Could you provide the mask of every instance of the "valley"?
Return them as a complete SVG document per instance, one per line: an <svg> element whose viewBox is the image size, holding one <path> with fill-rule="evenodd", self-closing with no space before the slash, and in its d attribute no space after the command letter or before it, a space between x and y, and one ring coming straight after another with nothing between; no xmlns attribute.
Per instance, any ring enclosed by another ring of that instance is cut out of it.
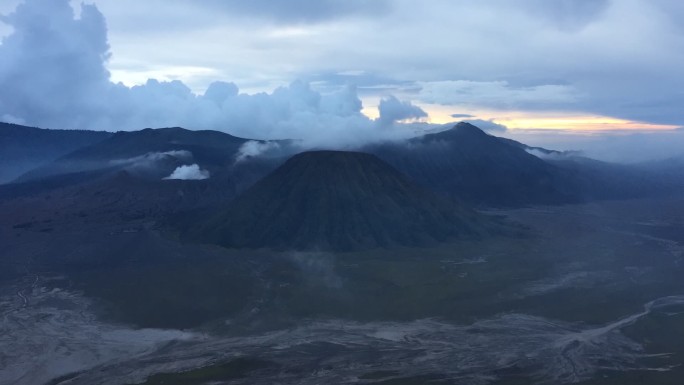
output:
<svg viewBox="0 0 684 385"><path fill-rule="evenodd" d="M13 354L4 354L2 377L22 372L20 362L45 369L29 372L52 384L129 383L264 383L298 381L304 376L312 383L393 383L498 384L538 383L637 384L629 379L646 377L664 384L680 372L684 284L681 279L684 250L681 245L682 202L680 198L602 202L589 204L489 210L487 214L500 216L525 228L526 236L457 241L426 248L400 248L345 252L277 252L226 249L212 246L180 243L169 234L141 223L135 232L126 227L93 226L78 240L63 225L48 233L65 241L57 246L37 228L14 228L3 222L3 243L7 250L22 250L25 264L10 269L20 274L3 280L3 335ZM114 251L98 253L101 259L88 265L51 261L50 256L69 256L74 260L88 249L106 250L114 245ZM49 354L27 359L59 334L63 342ZM116 249L132 242L144 253L118 253ZM35 383L36 377L15 376L9 383ZM70 366L63 363L85 354L91 358ZM66 330L94 330L84 339Z"/></svg>

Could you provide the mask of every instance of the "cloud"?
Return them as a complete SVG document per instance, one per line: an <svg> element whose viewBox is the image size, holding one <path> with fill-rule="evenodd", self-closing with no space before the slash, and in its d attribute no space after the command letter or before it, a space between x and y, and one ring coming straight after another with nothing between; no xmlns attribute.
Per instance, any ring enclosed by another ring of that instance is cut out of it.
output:
<svg viewBox="0 0 684 385"><path fill-rule="evenodd" d="M457 119L464 118L474 118L474 116L469 114L454 113L456 114L451 114L450 116Z"/></svg>
<svg viewBox="0 0 684 385"><path fill-rule="evenodd" d="M514 87L506 81L482 81L454 80L450 81L420 82L421 91L418 97L421 101L437 104L492 108L504 110L521 109L546 109L561 106L566 108L577 102L580 93L571 86L547 84L523 87Z"/></svg>
<svg viewBox="0 0 684 385"><path fill-rule="evenodd" d="M210 175L209 171L200 169L199 165L195 164L191 165L185 165L177 167L172 173L172 174L162 179L167 180L203 180L208 179Z"/></svg>
<svg viewBox="0 0 684 385"><path fill-rule="evenodd" d="M203 99L214 102L219 108L225 101L238 95L239 91L238 87L233 83L229 83L217 81L210 84L208 88L203 95Z"/></svg>
<svg viewBox="0 0 684 385"><path fill-rule="evenodd" d="M145 127L182 126L192 129L213 129L252 139L299 139L304 146L355 146L374 140L380 140L407 135L408 130L394 130L390 128L395 121L427 116L423 111L407 102L390 97L381 106L381 125L361 113L362 106L356 87L349 85L324 93L315 90L306 82L298 81L276 88L272 93L241 94L236 84L220 81L211 83L203 94L197 95L180 80L160 81L151 78L143 84L131 87L110 82L106 65L110 56L105 19L94 5L83 5L78 19L67 0L55 0L46 5L40 0L26 0L6 19L15 29L14 33L5 38L0 46L0 85L0 115L41 127L77 129L135 130Z"/></svg>
<svg viewBox="0 0 684 385"><path fill-rule="evenodd" d="M354 86L347 86L335 92L323 94L313 90L307 83L296 81L288 86L276 88L271 94L263 93L252 95L241 94L224 102L219 109L214 111L216 118L208 128L223 129L238 136L263 140L282 139L298 139L303 146L335 146L342 147L359 145L369 141L380 140L406 135L401 129L393 130L389 127L379 125L361 113L362 105ZM389 122L386 115L382 123Z"/></svg>
<svg viewBox="0 0 684 385"><path fill-rule="evenodd" d="M434 0L417 7L413 1L305 1L285 2L274 0L251 1L129 0L91 0L107 15L115 54L108 66L118 79L140 84L149 76L167 80L180 79L195 92L203 92L213 79L232 80L246 93L270 90L298 78L310 81L319 90L358 81L360 95L374 101L394 87L403 89L414 85L460 81L480 83L505 82L505 86L491 88L481 107L477 98L452 99L449 92L425 95L437 103L446 105L463 99L469 107L510 108L580 112L648 122L682 124L684 96L678 91L684 87L684 7L676 0L522 0L518 1L496 0L476 2L445 0ZM419 92L406 97L416 102L423 100ZM548 104L543 97L549 94L553 97ZM202 69L200 75L189 68ZM454 104L455 111L465 110Z"/></svg>
<svg viewBox="0 0 684 385"><path fill-rule="evenodd" d="M59 124L66 110L72 112L72 123L91 121L95 119L106 95L109 74L103 64L109 57L105 20L94 5L82 5L80 19L74 19L73 11L67 0L57 0L46 3L39 0L25 0L14 12L3 19L15 29L11 35L4 38L0 47L0 86L0 115L10 115L27 123L40 122L47 126Z"/></svg>
<svg viewBox="0 0 684 385"><path fill-rule="evenodd" d="M263 155L271 151L277 150L281 147L279 143L274 141L261 141L251 140L246 142L239 148L234 162L238 163L253 157L258 157Z"/></svg>
<svg viewBox="0 0 684 385"><path fill-rule="evenodd" d="M189 160L193 158L193 154L189 151L185 150L172 150L174 151L158 152L152 152L142 155L130 158L120 159L115 159L108 162L112 165L117 165L143 167L154 167L159 162L172 159L183 160Z"/></svg>
<svg viewBox="0 0 684 385"><path fill-rule="evenodd" d="M427 113L419 107L407 101L401 101L392 95L381 100L379 106L379 115L380 113L379 121L383 124L391 124L400 121L415 121L423 118L427 118Z"/></svg>
<svg viewBox="0 0 684 385"><path fill-rule="evenodd" d="M434 0L417 7L410 0L382 1L244 1L134 0L95 0L74 12L66 0L24 0L14 13L1 17L0 74L0 118L44 127L122 130L180 125L195 129L215 129L256 139L302 138L311 146L352 146L360 142L404 137L422 126L392 123L398 119L386 101L384 117L374 122L360 113L361 99L373 104L390 94L417 104L438 104L451 111L466 111L478 116L501 116L500 109L518 113L549 111L562 118L563 113L612 117L652 123L684 125L684 5L676 0L534 0L477 2ZM139 86L129 87L111 82L110 71L119 79ZM10 7L0 4L3 13Z"/></svg>
<svg viewBox="0 0 684 385"><path fill-rule="evenodd" d="M134 157L111 160L107 162L107 166L116 166L121 167L134 175L155 178L160 177L167 173L170 167L173 167L178 164L193 162L193 155L190 151L184 150L174 150L163 152L151 152ZM103 166L100 162L93 162L92 168L97 169ZM86 166L81 161L78 166L82 168Z"/></svg>

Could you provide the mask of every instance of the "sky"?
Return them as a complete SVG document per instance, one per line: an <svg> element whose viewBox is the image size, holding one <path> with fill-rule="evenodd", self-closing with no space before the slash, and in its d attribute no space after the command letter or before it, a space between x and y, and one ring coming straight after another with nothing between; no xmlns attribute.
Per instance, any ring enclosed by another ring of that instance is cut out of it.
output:
<svg viewBox="0 0 684 385"><path fill-rule="evenodd" d="M120 130L167 126L220 130L257 139L300 138L314 143L356 143L387 138L399 138L466 119L495 134L562 149L581 147L597 158L634 160L677 153L684 139L684 3L679 0L428 0L201 0L91 0L84 3L66 0L0 0L0 120L45 127ZM638 144L654 149L640 153L632 149Z"/></svg>

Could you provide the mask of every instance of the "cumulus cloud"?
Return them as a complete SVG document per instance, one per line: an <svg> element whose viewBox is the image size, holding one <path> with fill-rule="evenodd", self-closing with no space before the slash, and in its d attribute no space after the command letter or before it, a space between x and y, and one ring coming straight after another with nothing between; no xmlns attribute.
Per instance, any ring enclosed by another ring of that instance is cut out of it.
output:
<svg viewBox="0 0 684 385"><path fill-rule="evenodd" d="M381 100L378 108L380 114L379 121L384 124L391 124L400 121L415 121L423 118L427 118L427 113L419 107L407 101L401 101L392 95Z"/></svg>
<svg viewBox="0 0 684 385"><path fill-rule="evenodd" d="M203 99L205 100L214 102L218 107L222 106L225 101L229 99L237 96L239 92L239 88L234 83L218 82L214 82L209 85L208 89L204 92Z"/></svg>
<svg viewBox="0 0 684 385"><path fill-rule="evenodd" d="M541 159L548 160L565 160L583 156L585 155L581 152L577 151L557 151L540 148L532 147L534 148L527 148L526 152L537 157Z"/></svg>
<svg viewBox="0 0 684 385"><path fill-rule="evenodd" d="M70 123L78 125L83 122L96 120L107 93L109 74L103 64L109 57L109 47L107 42L104 18L94 5L83 5L79 19L74 19L73 11L67 0L45 2L38 0L25 0L13 12L2 19L14 28L13 33L3 39L0 48L0 84L0 115L9 115L29 123L39 122L45 126L61 125L66 110L71 112Z"/></svg>
<svg viewBox="0 0 684 385"><path fill-rule="evenodd" d="M451 81L469 81L479 83L506 82L504 87L490 87L491 96L483 106L478 106L478 99L465 97L467 106L551 109L558 112L580 112L640 121L679 124L684 121L682 88L684 84L684 57L682 44L684 9L679 0L518 0L459 1L435 0L417 6L411 1L327 1L299 0L293 2L264 1L118 0L90 0L106 13L110 25L115 55L108 66L118 79L139 83L148 77L182 80L196 92L203 92L213 79L233 80L245 91L268 90L297 78L315 81L319 75L338 74L316 84L316 89L358 80L362 97L371 94L374 100L388 93L403 94L396 90L427 83ZM428 94L436 104L451 104L453 92ZM534 100L518 103L515 99L522 88L524 97L534 96ZM483 111L454 105L456 111ZM410 99L423 102L418 91ZM199 75L190 68L212 71ZM377 3L389 4L383 9L374 9ZM552 103L544 102L550 92Z"/></svg>
<svg viewBox="0 0 684 385"><path fill-rule="evenodd" d="M178 164L193 162L193 155L190 151L182 150L172 150L174 151L156 152L151 152L138 156L111 160L107 162L107 166L114 166L121 167L135 175L151 177L161 177L169 168ZM95 170L103 165L96 161L92 166ZM84 167L83 161L79 163L80 167Z"/></svg>
<svg viewBox="0 0 684 385"><path fill-rule="evenodd" d="M438 104L457 111L498 114L500 110L523 112L553 111L556 116L578 113L676 125L684 123L684 48L684 6L677 0L535 0L474 2L435 0L418 7L410 1L296 1L297 6L273 0L253 2L168 0L93 0L74 12L68 0L24 0L16 11L0 18L0 119L44 127L125 130L164 126L183 126L194 129L214 129L254 139L302 139L310 146L350 146L367 141L403 138L430 127L392 123L404 117L421 120L419 111L388 98L377 122L361 114L361 97L376 102L381 95L395 94L419 104ZM104 10L110 24L115 57L110 54L107 23L99 10ZM133 88L111 82L109 69L128 84L141 84ZM210 83L217 79L232 80L241 85L225 82ZM282 87L296 77L311 82L295 82ZM458 114L455 119L476 119ZM149 76L165 80L146 80ZM4 4L1 13L11 8Z"/></svg>
<svg viewBox="0 0 684 385"><path fill-rule="evenodd" d="M203 180L208 179L210 175L209 171L200 169L199 165L195 164L189 165L184 165L177 167L169 176L162 178L165 180Z"/></svg>
<svg viewBox="0 0 684 385"><path fill-rule="evenodd" d="M394 121L427 116L418 107L391 97L382 104L378 123L361 114L362 104L354 86L346 86L325 94L312 89L307 82L297 81L268 93L242 94L234 83L213 82L202 95L197 95L182 81L160 81L152 79L141 85L130 87L110 82L106 64L110 56L105 19L94 5L83 5L79 17L75 16L68 0L55 0L45 4L39 0L26 0L4 19L16 29L0 44L0 85L0 116L13 116L12 120L43 127L81 129L131 130L147 127L182 126L193 129L213 129L252 139L298 139L308 146L352 146L369 141L406 136L408 131L389 127Z"/></svg>

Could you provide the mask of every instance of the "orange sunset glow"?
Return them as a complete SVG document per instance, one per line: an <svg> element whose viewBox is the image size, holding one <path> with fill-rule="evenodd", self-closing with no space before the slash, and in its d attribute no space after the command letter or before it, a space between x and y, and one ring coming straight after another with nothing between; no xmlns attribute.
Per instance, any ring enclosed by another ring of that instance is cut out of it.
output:
<svg viewBox="0 0 684 385"><path fill-rule="evenodd" d="M506 119L495 119L494 121L513 129L536 129L592 131L629 130L670 130L677 129L679 126L671 125L666 125L632 121L621 119L601 116L541 117L529 116L531 117L525 117Z"/></svg>
<svg viewBox="0 0 684 385"><path fill-rule="evenodd" d="M465 109L458 106L451 106L416 103L429 114L429 122L439 124L445 124L457 121L472 119L491 120L495 123L504 125L510 129L561 130L588 131L614 131L623 130L646 131L665 131L677 129L681 126L675 125L658 124L582 113L523 111L502 111L479 109ZM367 106L362 112L372 118L377 118L377 104L373 106ZM462 113L473 116L469 118L452 117L455 112Z"/></svg>

